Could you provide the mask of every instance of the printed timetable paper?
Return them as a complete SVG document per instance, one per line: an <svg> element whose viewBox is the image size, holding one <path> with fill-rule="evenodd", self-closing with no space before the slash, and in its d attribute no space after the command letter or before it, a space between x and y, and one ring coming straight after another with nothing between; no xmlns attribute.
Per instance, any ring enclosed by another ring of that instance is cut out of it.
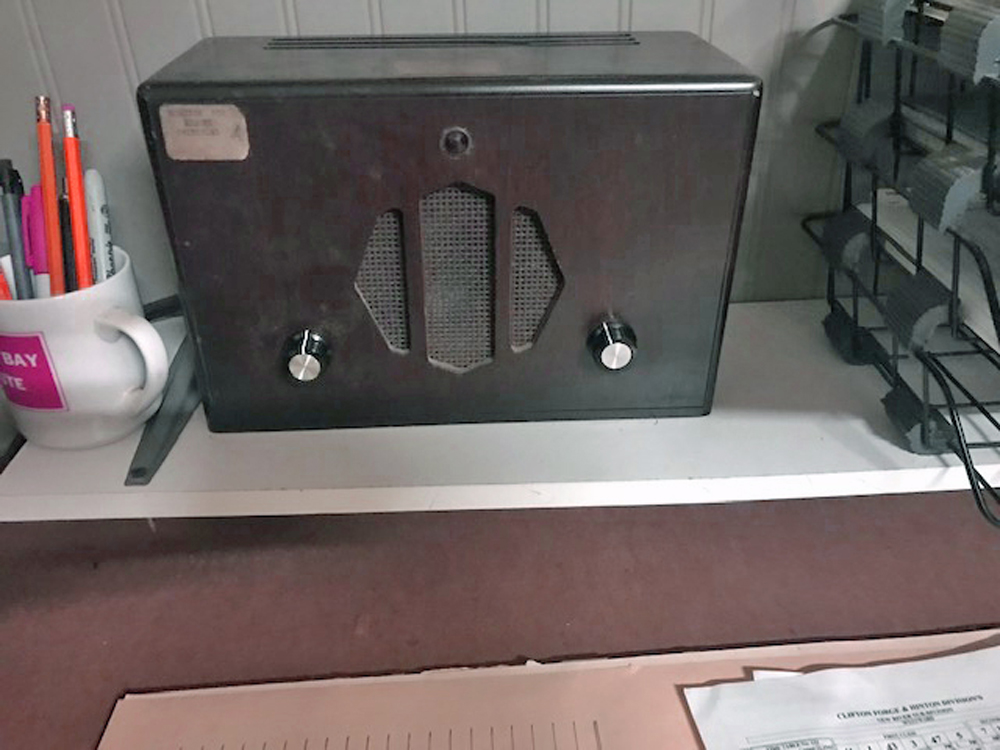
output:
<svg viewBox="0 0 1000 750"><path fill-rule="evenodd" d="M683 692L707 750L966 750L1000 750L1000 646L960 654L912 662L856 668L836 668L772 679L689 688Z"/></svg>
<svg viewBox="0 0 1000 750"><path fill-rule="evenodd" d="M698 750L699 744L679 686L747 677L746 667L789 670L820 663L857 664L935 654L950 649L967 648L998 632L993 630L904 638L786 645L668 654L655 656L428 672L415 674L215 688L126 696L117 702L98 750L450 750Z"/></svg>

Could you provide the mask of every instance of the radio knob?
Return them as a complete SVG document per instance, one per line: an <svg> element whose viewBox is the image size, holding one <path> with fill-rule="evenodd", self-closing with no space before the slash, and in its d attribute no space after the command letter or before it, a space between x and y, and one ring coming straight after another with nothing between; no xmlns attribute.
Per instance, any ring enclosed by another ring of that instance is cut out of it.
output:
<svg viewBox="0 0 1000 750"><path fill-rule="evenodd" d="M322 372L329 360L329 346L321 335L310 329L305 329L288 340L286 354L286 363L289 374L297 381L305 383L315 380Z"/></svg>
<svg viewBox="0 0 1000 750"><path fill-rule="evenodd" d="M631 363L637 348L635 333L631 327L619 321L606 320L593 330L588 338L588 346L597 363L609 371L618 371L623 369Z"/></svg>

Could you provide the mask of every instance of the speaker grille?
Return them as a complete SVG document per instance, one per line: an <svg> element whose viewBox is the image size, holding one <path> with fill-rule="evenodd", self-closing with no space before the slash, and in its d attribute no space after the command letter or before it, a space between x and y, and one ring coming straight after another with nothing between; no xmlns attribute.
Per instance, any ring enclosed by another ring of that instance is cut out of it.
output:
<svg viewBox="0 0 1000 750"><path fill-rule="evenodd" d="M355 281L355 288L389 348L400 353L408 352L410 348L405 273L403 250L402 215L398 210L389 210L378 217L367 244Z"/></svg>
<svg viewBox="0 0 1000 750"><path fill-rule="evenodd" d="M424 280L427 356L431 363L455 372L463 372L492 360L494 340L494 201L491 195L464 184L455 184L422 197L419 206Z"/></svg>
<svg viewBox="0 0 1000 750"><path fill-rule="evenodd" d="M529 209L520 207L513 212L512 294L511 317L511 346L514 351L523 351L531 347L536 340L562 288L563 278L539 216Z"/></svg>

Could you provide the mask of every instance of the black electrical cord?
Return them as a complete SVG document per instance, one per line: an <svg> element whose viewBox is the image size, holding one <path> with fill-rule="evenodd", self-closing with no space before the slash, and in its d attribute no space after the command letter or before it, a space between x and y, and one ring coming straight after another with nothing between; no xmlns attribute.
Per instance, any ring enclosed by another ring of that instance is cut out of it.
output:
<svg viewBox="0 0 1000 750"><path fill-rule="evenodd" d="M1000 528L1000 515L991 507L991 503L1000 507L1000 495L992 486L976 469L965 439L964 431L956 403L944 374L933 357L921 350L915 353L917 358L927 369L943 392L955 432L956 444L949 443L964 465L977 508L987 521L995 527ZM984 488L989 495L989 500L983 494Z"/></svg>

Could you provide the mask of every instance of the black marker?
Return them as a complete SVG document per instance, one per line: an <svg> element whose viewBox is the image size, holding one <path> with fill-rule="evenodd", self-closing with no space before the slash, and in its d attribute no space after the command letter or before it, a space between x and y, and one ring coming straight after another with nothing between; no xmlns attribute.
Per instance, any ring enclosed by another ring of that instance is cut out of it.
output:
<svg viewBox="0 0 1000 750"><path fill-rule="evenodd" d="M77 287L75 267L75 258L73 250L69 201L64 179L63 184L63 190L58 200L59 218L66 292L75 291Z"/></svg>

